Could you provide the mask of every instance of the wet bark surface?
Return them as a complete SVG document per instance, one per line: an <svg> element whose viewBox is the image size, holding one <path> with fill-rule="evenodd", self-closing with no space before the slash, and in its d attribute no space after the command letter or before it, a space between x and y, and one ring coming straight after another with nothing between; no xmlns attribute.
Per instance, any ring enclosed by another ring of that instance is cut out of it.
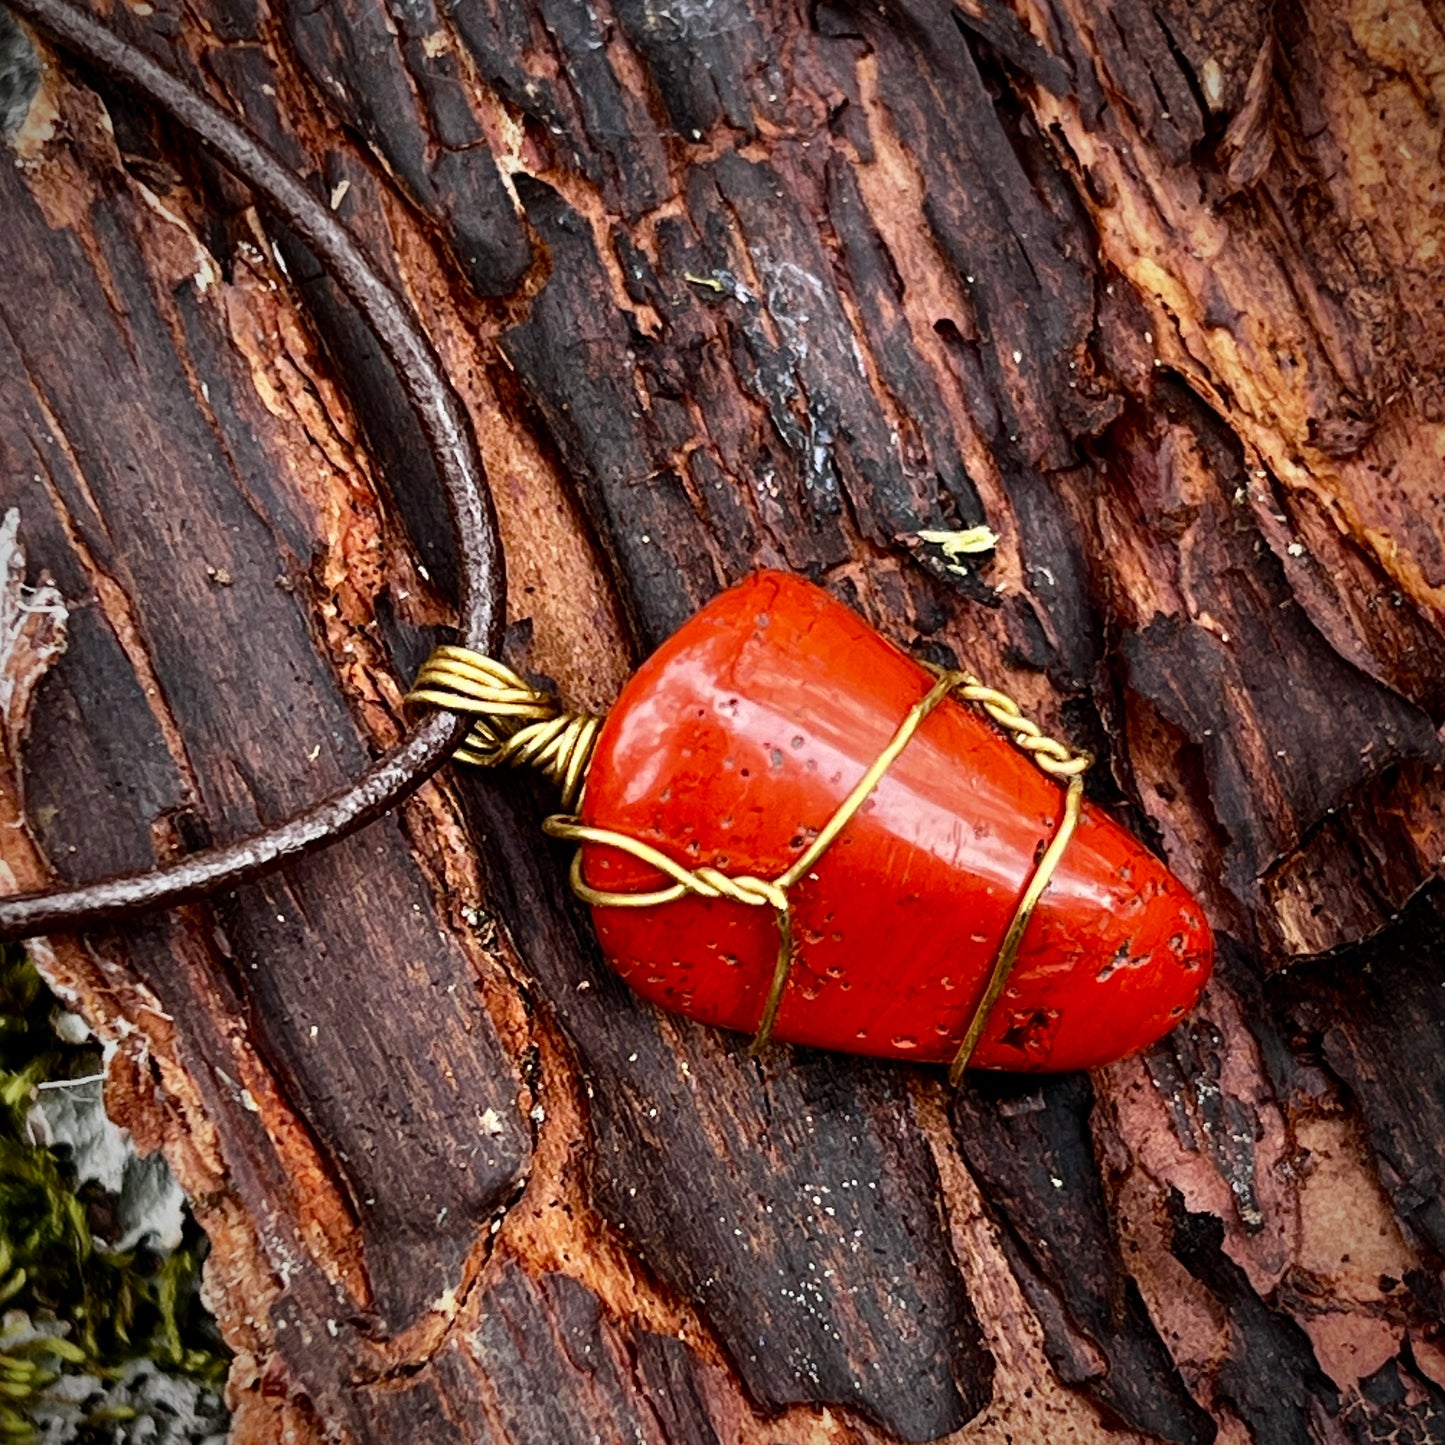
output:
<svg viewBox="0 0 1445 1445"><path fill-rule="evenodd" d="M111 1112L172 1161L213 1241L207 1291L237 1359L230 1386L238 1440L782 1442L1438 1439L1445 1430L1445 1085L1437 1042L1445 1019L1445 753L1445 438L1443 33L1427 5L890 0L888 4L651 3L170 0L109 7L105 21L243 118L316 189L418 309L475 421L501 514L509 568L507 661L584 707L604 709L632 665L718 590L761 564L806 573L927 661L967 664L1098 759L1089 789L1153 845L1207 905L1222 956L1201 1008L1149 1054L1082 1078L973 1080L954 1098L937 1072L778 1048L754 1062L738 1040L655 1013L610 977L539 822L551 802L525 780L442 775L393 817L264 883L144 924L35 945L45 972L114 1044ZM0 29L0 490L6 510L0 857L17 887L106 876L274 823L347 778L401 730L404 686L453 613L457 555L415 422L356 314L287 228L147 106L6 26ZM956 559L921 534L988 524L1001 539L992 555Z"/></svg>

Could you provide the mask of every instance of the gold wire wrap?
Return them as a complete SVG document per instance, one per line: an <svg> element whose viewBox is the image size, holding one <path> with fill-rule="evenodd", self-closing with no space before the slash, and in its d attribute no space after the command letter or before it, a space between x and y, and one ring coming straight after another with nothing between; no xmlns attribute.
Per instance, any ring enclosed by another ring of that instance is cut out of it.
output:
<svg viewBox="0 0 1445 1445"><path fill-rule="evenodd" d="M670 886L644 893L622 893L595 889L583 878L581 848L573 857L569 881L579 897L594 907L655 907L691 894L706 898L725 898L751 906L772 906L778 918L779 947L771 984L750 1050L755 1054L768 1044L794 961L790 889L810 871L879 783L927 716L951 693L980 707L1047 776L1067 782L1062 812L1050 842L1033 869L996 956L990 977L948 1072L957 1085L1014 966L1028 921L1063 855L1076 824L1082 801L1082 777L1092 759L1045 735L1008 695L985 686L967 672L939 672L931 690L906 714L890 740L799 859L772 881L745 875L728 875L708 866L688 870L651 845L612 830L582 824L576 817L556 815L542 824L549 836L579 843L591 842L620 849L674 880Z"/></svg>
<svg viewBox="0 0 1445 1445"><path fill-rule="evenodd" d="M569 713L555 696L537 691L504 664L465 648L447 645L436 648L422 668L405 701L409 706L426 705L475 716L475 722L453 756L459 761L480 767L533 766L559 785L563 807L571 810L577 807L602 719L591 715Z"/></svg>
<svg viewBox="0 0 1445 1445"><path fill-rule="evenodd" d="M790 890L805 877L863 805L931 712L950 694L979 707L1044 774L1067 784L1061 814L1049 843L1032 870L1001 943L985 987L949 1069L950 1081L957 1086L1014 966L1026 927L1074 832L1082 802L1082 777L1092 759L1043 733L1012 698L964 672L934 670L937 681L903 718L889 741L801 856L774 880L726 874L708 865L689 870L649 844L612 830L583 824L575 815L602 719L565 711L557 697L535 690L507 666L464 647L440 646L425 663L405 702L473 715L476 720L455 753L456 760L478 766L534 766L560 785L564 813L547 818L542 827L550 836L580 844L595 843L624 851L673 880L668 886L640 894L594 889L583 878L581 848L573 854L569 883L580 899L595 907L647 908L674 902L689 894L775 909L780 944L773 975L750 1050L756 1055L769 1042L795 957Z"/></svg>
<svg viewBox="0 0 1445 1445"><path fill-rule="evenodd" d="M987 986L975 1008L963 1040L949 1067L950 1084L958 1086L992 1012L1003 992L1017 958L1025 930L1035 908L1062 857L1076 826L1082 803L1083 787L1081 770L1069 778L1061 817L1050 843L1036 865L1016 908L996 957Z"/></svg>

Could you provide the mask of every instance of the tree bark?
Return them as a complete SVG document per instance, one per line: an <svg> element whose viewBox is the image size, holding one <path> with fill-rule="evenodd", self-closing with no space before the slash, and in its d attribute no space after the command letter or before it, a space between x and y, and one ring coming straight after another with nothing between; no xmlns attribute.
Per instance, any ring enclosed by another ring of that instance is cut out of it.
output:
<svg viewBox="0 0 1445 1445"><path fill-rule="evenodd" d="M212 1238L207 1293L232 1349L236 1441L625 1442L1365 1441L1445 1438L1445 885L1445 489L1443 17L1423 0L1208 0L894 0L862 2L435 0L165 0L109 5L106 22L238 114L327 199L420 313L474 418L501 514L510 576L508 662L601 710L633 664L719 589L762 564L813 576L926 660L968 664L1098 759L1090 791L1151 842L1207 904L1222 956L1201 1008L1157 1048L1087 1078L974 1078L954 1096L938 1072L774 1047L767 1053L639 1005L605 970L527 781L445 772L394 816L264 882L141 924L35 944L42 967L114 1049L106 1099L145 1149L163 1148ZM0 166L0 489L18 516L3 626L4 863L15 888L106 876L276 822L351 776L402 728L401 693L456 606L456 550L415 423L368 333L302 245L162 117L18 33L0 53L8 164ZM919 534L987 523L1001 538L994 556L957 564Z"/></svg>

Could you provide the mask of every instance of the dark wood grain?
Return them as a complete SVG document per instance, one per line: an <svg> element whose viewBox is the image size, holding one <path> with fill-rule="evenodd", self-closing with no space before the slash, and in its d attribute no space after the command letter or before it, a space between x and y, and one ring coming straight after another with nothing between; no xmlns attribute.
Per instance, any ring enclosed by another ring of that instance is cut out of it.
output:
<svg viewBox="0 0 1445 1445"><path fill-rule="evenodd" d="M906 1076L880 1065L780 1047L761 1062L747 1058L744 1039L661 1017L632 998L601 964L579 909L558 909L563 869L534 863L526 843L541 817L509 808L502 790L489 788L483 815L497 821L480 842L504 893L496 900L536 975L540 991L576 1052L595 1152L590 1169L592 1199L649 1271L696 1306L725 1342L753 1397L771 1407L813 1401L854 1407L902 1440L931 1440L958 1429L988 1401L992 1369L935 1201L938 1175L909 1113Z"/></svg>
<svg viewBox="0 0 1445 1445"><path fill-rule="evenodd" d="M151 861L154 847L181 850L277 821L357 771L366 747L294 591L278 584L308 568L316 519L301 496L290 494L260 438L255 389L189 274L159 297L140 257L149 224L124 193L95 199L86 237L61 246L9 171L0 180L11 242L0 298L13 355L30 359L7 378L17 432L35 447L29 550L35 566L75 582L67 597L80 614L108 624L146 669L140 686L105 629L81 626L73 662L39 687L31 723L36 841L64 878L79 879ZM172 946L198 973L159 966L171 924L147 930L151 947L127 949L133 967L173 1014L204 1008L219 983L230 1018L215 1021L260 1056L312 1135L353 1225L376 1241L366 1266L368 1303L394 1327L409 1322L452 1282L482 1220L510 1193L527 1160L529 1138L516 1109L510 1073L463 957L437 927L436 903L392 821L266 882L221 900ZM62 326L83 355L102 357L113 384L98 388L48 341L50 324ZM243 1103L234 1063L201 1047L210 1071L231 1079L232 1108ZM480 1137L475 1121L490 1107L504 1120L495 1139ZM429 1265L400 1241L427 1240ZM28 303L36 294L51 298L44 313ZM87 737L114 740L98 752Z"/></svg>
<svg viewBox="0 0 1445 1445"><path fill-rule="evenodd" d="M1157 1438L1182 1442L1209 1442L1215 1438L1215 1424L1190 1396L1125 1267L1111 1226L1089 1127L1092 1093L1085 1075L1043 1082L985 1079L959 1090L953 1116L962 1151L990 1204L1002 1219L1010 1261L1042 1324L1049 1363L1067 1383L1084 1388L1116 1421Z"/></svg>

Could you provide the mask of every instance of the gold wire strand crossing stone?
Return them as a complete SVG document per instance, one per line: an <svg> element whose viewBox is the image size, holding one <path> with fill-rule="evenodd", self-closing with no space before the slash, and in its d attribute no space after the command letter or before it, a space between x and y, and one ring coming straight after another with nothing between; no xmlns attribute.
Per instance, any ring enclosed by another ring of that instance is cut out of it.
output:
<svg viewBox="0 0 1445 1445"><path fill-rule="evenodd" d="M975 1008L963 1040L948 1068L951 1085L958 1086L992 1012L1003 992L1016 961L1025 930L1035 908L1063 856L1079 817L1083 792L1081 769L1069 778L1061 817L1050 843L1036 865L1018 904L997 954L984 992Z"/></svg>
<svg viewBox="0 0 1445 1445"><path fill-rule="evenodd" d="M580 799L587 769L602 720L594 716L568 712L556 696L536 690L505 664L463 647L446 645L436 648L419 672L416 682L404 701L410 706L430 706L474 716L475 722L454 754L455 760L481 767L533 767L559 785L564 808L575 809Z"/></svg>
<svg viewBox="0 0 1445 1445"><path fill-rule="evenodd" d="M578 843L589 842L616 848L653 867L673 881L668 887L639 894L594 889L583 877L581 848L573 856L569 880L577 895L592 906L632 908L660 906L690 894L706 898L725 898L751 906L772 906L777 914L779 945L774 972L750 1050L756 1054L769 1041L792 968L794 949L790 889L812 869L880 782L930 713L951 693L981 708L1046 775L1067 783L1061 817L1050 842L1032 871L998 951L987 983L950 1068L950 1079L957 1084L1014 966L1027 924L1071 838L1082 803L1082 777L1092 759L1045 735L1008 695L983 685L970 674L932 669L938 681L905 716L891 738L801 857L773 881L726 875L710 867L686 868L647 843L609 829L583 824L574 816L556 815L542 825L550 836Z"/></svg>

